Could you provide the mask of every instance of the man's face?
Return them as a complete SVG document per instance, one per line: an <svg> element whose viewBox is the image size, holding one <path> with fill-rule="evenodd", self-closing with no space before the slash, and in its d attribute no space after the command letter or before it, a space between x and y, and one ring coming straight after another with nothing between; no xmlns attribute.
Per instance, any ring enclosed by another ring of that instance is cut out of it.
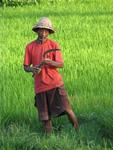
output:
<svg viewBox="0 0 113 150"><path fill-rule="evenodd" d="M39 39L46 39L47 38L49 34L49 30L47 29L41 28L40 27L37 31Z"/></svg>

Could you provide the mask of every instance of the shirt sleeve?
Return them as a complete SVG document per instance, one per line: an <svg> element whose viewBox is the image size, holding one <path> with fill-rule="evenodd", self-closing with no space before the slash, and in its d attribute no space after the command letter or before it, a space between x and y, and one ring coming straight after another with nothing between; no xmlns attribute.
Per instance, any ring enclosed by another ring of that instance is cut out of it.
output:
<svg viewBox="0 0 113 150"><path fill-rule="evenodd" d="M56 43L56 49L60 49L61 50L55 51L55 61L58 62L64 62L62 55L61 49L58 43L57 45Z"/></svg>
<svg viewBox="0 0 113 150"><path fill-rule="evenodd" d="M29 48L30 47L26 46L24 58L24 65L31 65L31 55L29 49Z"/></svg>

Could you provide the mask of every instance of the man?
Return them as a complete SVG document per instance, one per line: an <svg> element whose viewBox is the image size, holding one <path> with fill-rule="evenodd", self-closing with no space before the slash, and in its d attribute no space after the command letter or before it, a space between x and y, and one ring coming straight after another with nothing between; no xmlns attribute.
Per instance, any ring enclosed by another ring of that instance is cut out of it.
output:
<svg viewBox="0 0 113 150"><path fill-rule="evenodd" d="M51 133L52 131L52 126L51 117L61 116L59 115L67 114L70 121L73 125L76 130L78 126L78 125L76 117L69 103L68 97L64 87L64 84L62 78L57 69L58 68L62 68L64 64L62 57L61 51L59 46L55 41L48 39L48 35L53 33L55 32L49 19L45 17L44 17L39 20L39 22L31 29L38 34L38 38L30 43L28 45L27 43L24 59L24 71L33 73L34 80L35 86L35 105L37 108L39 116L39 118L43 123L44 127L44 131L47 133ZM46 54L45 56L43 55Z"/></svg>

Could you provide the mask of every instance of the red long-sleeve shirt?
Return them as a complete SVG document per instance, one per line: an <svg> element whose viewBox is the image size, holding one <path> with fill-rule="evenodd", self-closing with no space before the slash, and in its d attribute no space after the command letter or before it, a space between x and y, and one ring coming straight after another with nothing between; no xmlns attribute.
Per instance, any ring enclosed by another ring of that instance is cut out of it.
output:
<svg viewBox="0 0 113 150"><path fill-rule="evenodd" d="M61 76L58 71L56 67L52 67L48 65L44 65L40 73L35 75L34 78L34 85L35 93L38 93L46 91L60 86L64 84ZM35 41L30 42L32 43L27 44L24 59L24 65L31 65L35 66L39 64L40 64L43 59L43 55L47 50L54 49L59 49L59 45L55 42L49 39L48 39L42 44L40 44ZM62 55L61 51L55 51L47 54L46 58L48 58L54 61L59 62L63 62Z"/></svg>

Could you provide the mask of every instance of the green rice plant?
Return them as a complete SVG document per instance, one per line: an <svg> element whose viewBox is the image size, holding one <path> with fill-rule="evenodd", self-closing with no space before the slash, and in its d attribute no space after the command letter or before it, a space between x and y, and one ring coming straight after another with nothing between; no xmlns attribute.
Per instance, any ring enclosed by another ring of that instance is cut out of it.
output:
<svg viewBox="0 0 113 150"><path fill-rule="evenodd" d="M80 1L68 1L68 6L66 1L51 4L51 3L36 5L26 6L13 8L9 7L0 8L0 131L0 150L26 149L50 149L48 150L57 149L61 150L64 149L74 149L83 150L85 149L108 150L112 149L113 144L112 140L113 134L112 135L113 127L113 84L113 62L112 55L113 57L112 44L112 22L113 18L112 7L112 0L101 0L100 1L94 0L92 1L88 0ZM65 86L68 92L70 102L77 116L79 122L80 128L78 133L76 133L68 121L67 117L64 117L53 119L54 132L50 137L46 137L41 130L42 126L39 122L37 116L37 111L34 107L34 102L33 79L30 74L25 73L23 69L23 60L25 49L25 45L36 38L36 34L32 32L31 28L41 16L46 16L50 18L54 24L56 33L50 37L60 43L65 64L63 69L60 70L64 80Z"/></svg>

